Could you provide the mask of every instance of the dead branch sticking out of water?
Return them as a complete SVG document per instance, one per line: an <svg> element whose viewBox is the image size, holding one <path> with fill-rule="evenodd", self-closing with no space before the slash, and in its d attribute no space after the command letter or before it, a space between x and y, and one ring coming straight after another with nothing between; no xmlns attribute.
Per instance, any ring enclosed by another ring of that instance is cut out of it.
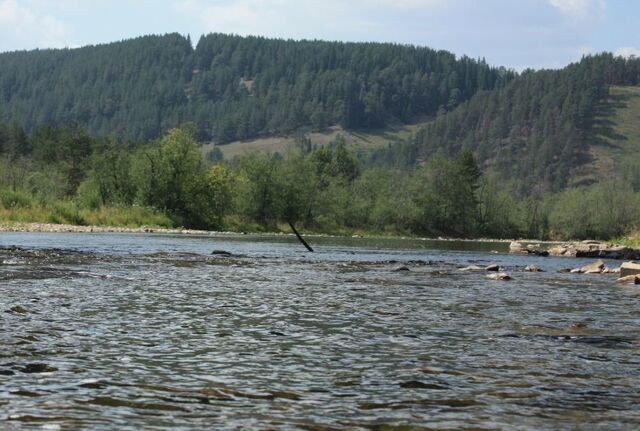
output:
<svg viewBox="0 0 640 431"><path fill-rule="evenodd" d="M301 236L296 229L294 225L290 220L288 223L294 233L300 242L306 247L308 251L313 252L315 251L309 245Z"/></svg>

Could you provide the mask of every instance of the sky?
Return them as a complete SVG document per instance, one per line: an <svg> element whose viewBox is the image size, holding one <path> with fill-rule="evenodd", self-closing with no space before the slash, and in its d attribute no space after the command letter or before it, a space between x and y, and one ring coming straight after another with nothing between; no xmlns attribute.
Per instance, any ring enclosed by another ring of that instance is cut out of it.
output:
<svg viewBox="0 0 640 431"><path fill-rule="evenodd" d="M633 0L308 0L0 0L0 52L41 48L73 48L86 45L104 43L150 34L178 33L190 36L195 45L201 35L214 32L296 39L392 42L425 46L475 58L485 58L488 63L517 70L562 67L586 54L608 51L621 55L640 55L640 1Z"/></svg>

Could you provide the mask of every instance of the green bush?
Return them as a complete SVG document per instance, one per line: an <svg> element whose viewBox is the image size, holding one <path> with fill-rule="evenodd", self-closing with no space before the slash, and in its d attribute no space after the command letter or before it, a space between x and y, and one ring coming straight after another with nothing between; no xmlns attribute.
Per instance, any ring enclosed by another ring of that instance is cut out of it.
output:
<svg viewBox="0 0 640 431"><path fill-rule="evenodd" d="M61 224L84 225L85 221L75 203L68 201L61 201L53 205L51 209L51 213L48 220L52 223Z"/></svg>
<svg viewBox="0 0 640 431"><path fill-rule="evenodd" d="M8 190L2 190L0 193L0 203L4 208L9 209L18 207L19 208L30 208L33 204L31 196L23 192Z"/></svg>

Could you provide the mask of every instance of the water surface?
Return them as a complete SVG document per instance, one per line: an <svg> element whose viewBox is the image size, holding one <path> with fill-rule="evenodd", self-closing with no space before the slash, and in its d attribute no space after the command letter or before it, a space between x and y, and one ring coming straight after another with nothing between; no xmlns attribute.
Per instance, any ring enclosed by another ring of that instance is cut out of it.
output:
<svg viewBox="0 0 640 431"><path fill-rule="evenodd" d="M119 234L46 234L4 233L0 235L0 427L8 429L374 429L637 429L640 425L640 362L639 353L640 289L615 285L613 277L556 273L560 267L583 265L589 260L506 255L506 244L319 238L311 239L317 253L308 253L292 237L207 237ZM484 272L459 272L460 266L498 263L515 279L505 282L487 280ZM526 273L521 270L530 263L544 269L544 273ZM233 255L210 254L217 249Z"/></svg>

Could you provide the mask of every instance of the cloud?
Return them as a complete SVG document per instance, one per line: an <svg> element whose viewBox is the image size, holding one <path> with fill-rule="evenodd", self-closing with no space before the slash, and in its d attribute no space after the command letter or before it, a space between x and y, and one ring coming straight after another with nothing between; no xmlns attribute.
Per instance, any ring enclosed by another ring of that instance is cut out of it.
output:
<svg viewBox="0 0 640 431"><path fill-rule="evenodd" d="M614 55L619 56L621 56L627 58L632 56L639 57L640 57L640 47L620 47L614 51Z"/></svg>
<svg viewBox="0 0 640 431"><path fill-rule="evenodd" d="M576 20L583 20L593 18L600 18L604 13L606 6L605 0L548 0L548 3L559 10L564 15Z"/></svg>
<svg viewBox="0 0 640 431"><path fill-rule="evenodd" d="M68 28L60 21L52 16L40 13L29 7L30 3L19 3L15 0L0 0L0 50L33 48L35 46L42 48L57 48L66 46L66 42L70 33Z"/></svg>
<svg viewBox="0 0 640 431"><path fill-rule="evenodd" d="M406 9L422 9L431 8L445 4L447 0L376 0L361 0L361 3L372 5L382 5L386 7L392 7Z"/></svg>

